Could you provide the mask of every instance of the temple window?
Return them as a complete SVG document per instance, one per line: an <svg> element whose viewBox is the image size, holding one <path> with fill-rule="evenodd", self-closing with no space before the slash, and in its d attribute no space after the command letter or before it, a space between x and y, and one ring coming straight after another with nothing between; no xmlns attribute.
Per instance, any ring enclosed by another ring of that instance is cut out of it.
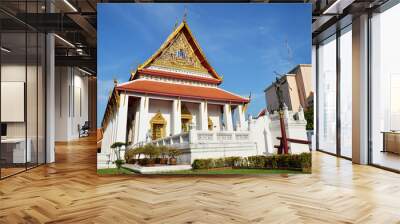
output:
<svg viewBox="0 0 400 224"><path fill-rule="evenodd" d="M161 138L165 137L165 130L167 122L166 121L162 115L160 111L158 113L154 115L154 117L150 120L151 128L151 136L152 140L160 139Z"/></svg>

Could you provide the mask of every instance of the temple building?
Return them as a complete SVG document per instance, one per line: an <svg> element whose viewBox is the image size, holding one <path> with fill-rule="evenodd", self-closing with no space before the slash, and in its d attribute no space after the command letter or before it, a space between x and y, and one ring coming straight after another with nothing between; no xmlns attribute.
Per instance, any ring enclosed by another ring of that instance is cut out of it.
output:
<svg viewBox="0 0 400 224"><path fill-rule="evenodd" d="M125 142L131 147L140 144L151 142L158 144L169 144L179 146L185 153L183 162L189 163L198 157L221 157L225 155L231 155L244 156L258 154L255 142L251 142L245 118L245 111L250 99L235 94L218 87L222 82L222 78L211 66L193 35L187 23L183 21L170 35L156 52L133 72L128 82L122 83L116 83L108 102L102 124L103 132L101 153L110 153L110 145L115 142ZM218 152L210 152L201 154L207 147Z"/></svg>

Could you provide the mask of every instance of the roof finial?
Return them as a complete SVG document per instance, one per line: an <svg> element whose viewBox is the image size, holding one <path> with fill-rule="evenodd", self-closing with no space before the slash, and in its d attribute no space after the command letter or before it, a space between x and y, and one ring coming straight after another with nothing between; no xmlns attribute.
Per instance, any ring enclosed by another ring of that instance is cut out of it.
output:
<svg viewBox="0 0 400 224"><path fill-rule="evenodd" d="M187 16L188 10L186 4L184 8L183 22L186 22L187 18Z"/></svg>

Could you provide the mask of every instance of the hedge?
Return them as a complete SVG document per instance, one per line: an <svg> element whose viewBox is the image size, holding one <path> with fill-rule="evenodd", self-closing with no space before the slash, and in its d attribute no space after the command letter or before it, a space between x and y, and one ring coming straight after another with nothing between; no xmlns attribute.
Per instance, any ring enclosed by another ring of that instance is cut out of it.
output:
<svg viewBox="0 0 400 224"><path fill-rule="evenodd" d="M301 170L304 172L311 172L311 161L312 163L311 153L302 153L300 154L289 154L277 155L265 156L261 155L257 156L241 157L230 157L214 159L197 159L193 161L192 168L195 169L206 169L227 167L238 168L263 169L278 169Z"/></svg>

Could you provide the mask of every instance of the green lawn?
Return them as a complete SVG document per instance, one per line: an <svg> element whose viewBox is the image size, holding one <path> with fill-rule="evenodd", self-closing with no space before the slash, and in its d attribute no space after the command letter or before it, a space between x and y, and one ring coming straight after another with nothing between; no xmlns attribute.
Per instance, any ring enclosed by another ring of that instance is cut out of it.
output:
<svg viewBox="0 0 400 224"><path fill-rule="evenodd" d="M162 172L157 174L164 174L168 175L170 174L174 175L175 174L192 174L190 175L203 174L217 175L222 174L242 174L246 175L247 174L251 175L264 174L297 174L304 173L304 172L293 170L268 169L234 169L229 168L225 169L214 169L206 170L208 169L190 170L178 171ZM131 170L126 168L121 168L119 174L117 168L107 168L105 169L100 169L96 171L100 175L104 175L127 174L134 174L136 173ZM151 175L153 174L148 174Z"/></svg>
<svg viewBox="0 0 400 224"><path fill-rule="evenodd" d="M213 169L209 170L205 169L202 169L198 170L187 170L183 171L165 172L160 174L295 174L304 173L300 171L289 170L269 169Z"/></svg>
<svg viewBox="0 0 400 224"><path fill-rule="evenodd" d="M103 175L106 174L132 174L135 173L130 170L123 168L120 169L120 171L119 173L117 168L107 168L105 169L99 169L97 170L97 174Z"/></svg>

